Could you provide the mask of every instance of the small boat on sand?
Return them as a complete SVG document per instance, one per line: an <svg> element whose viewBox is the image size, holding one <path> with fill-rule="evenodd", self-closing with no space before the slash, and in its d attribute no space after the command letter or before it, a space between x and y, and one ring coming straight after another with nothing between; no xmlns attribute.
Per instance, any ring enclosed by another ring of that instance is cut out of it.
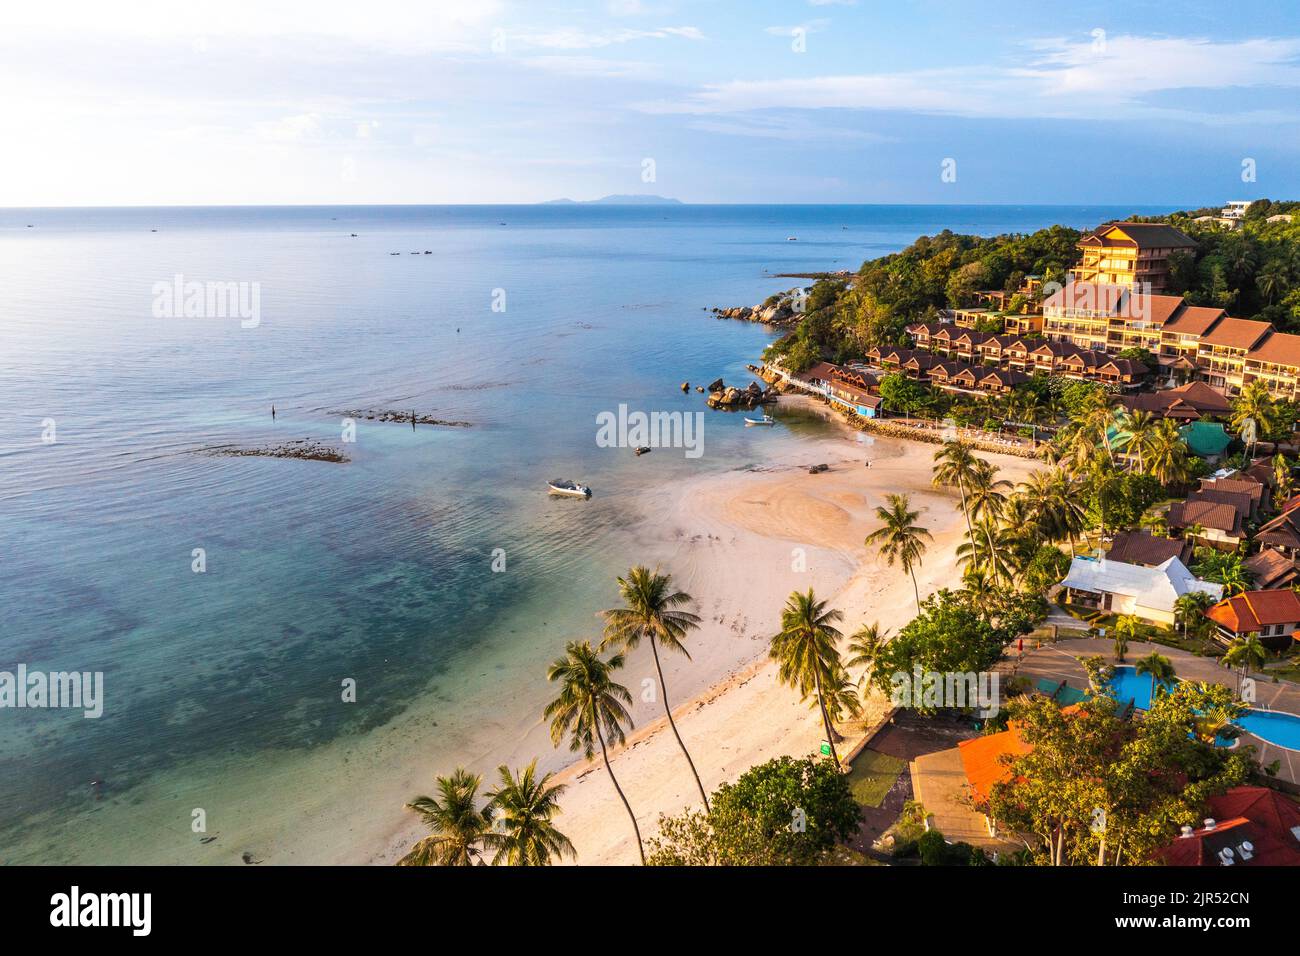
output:
<svg viewBox="0 0 1300 956"><path fill-rule="evenodd" d="M589 498L592 493L589 487L574 481L565 479L555 479L548 482L548 488L552 494Z"/></svg>
<svg viewBox="0 0 1300 956"><path fill-rule="evenodd" d="M744 419L746 426L773 426L775 423L775 419L768 415L764 414L761 419L754 419L747 417Z"/></svg>

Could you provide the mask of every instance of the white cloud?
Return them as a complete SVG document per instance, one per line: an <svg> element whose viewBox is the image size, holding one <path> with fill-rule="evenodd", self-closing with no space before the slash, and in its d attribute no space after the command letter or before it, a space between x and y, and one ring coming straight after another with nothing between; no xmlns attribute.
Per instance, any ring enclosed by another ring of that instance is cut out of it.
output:
<svg viewBox="0 0 1300 956"><path fill-rule="evenodd" d="M764 80L741 80L705 85L683 99L642 104L644 111L658 113L725 113L774 108L801 109L838 108L906 111L978 117L1107 119L1166 116L1201 118L1198 114L1145 102L1149 94L1188 89L1224 89L1250 87L1300 87L1300 39L1267 39L1218 42L1206 39L1116 36L1099 52L1091 42L1055 38L1028 42L1023 62L894 72Z"/></svg>
<svg viewBox="0 0 1300 956"><path fill-rule="evenodd" d="M561 28L538 33L507 34L507 44L511 46L568 50L600 48L648 39L671 39L704 40L704 35L698 28L691 26L663 27L651 30L622 29L596 32L587 31L576 28Z"/></svg>

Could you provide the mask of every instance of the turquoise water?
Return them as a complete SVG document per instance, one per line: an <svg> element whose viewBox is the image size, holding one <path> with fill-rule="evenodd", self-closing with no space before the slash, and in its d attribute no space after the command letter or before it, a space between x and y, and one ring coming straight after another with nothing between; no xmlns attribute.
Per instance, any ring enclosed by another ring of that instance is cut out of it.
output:
<svg viewBox="0 0 1300 956"><path fill-rule="evenodd" d="M412 754L476 752L481 736L519 737L527 728L510 708L535 714L540 668L569 637L591 635L595 611L610 604L612 576L641 555L625 531L642 513L641 493L657 484L761 463L767 450L800 440L788 430L745 430L740 416L709 414L702 458L659 451L643 459L595 445L595 415L626 401L633 410L700 411L701 396L679 392L680 381L741 380L770 337L762 327L710 318L707 307L753 303L794 283L767 273L852 267L941 228L989 234L1062 222L1085 227L1135 210L1040 207L473 207L0 210L0 275L7 295L0 350L0 533L6 546L0 569L0 669L104 671L107 703L99 721L65 711L0 710L0 859L17 862L203 861L188 829L189 808L200 805L272 843L315 823L315 807L340 793L365 808L379 782L357 768L361 750L402 768ZM196 455L201 447L311 439L338 445L341 409L409 408L474 425L454 430L361 423L347 464ZM235 318L154 318L153 286L180 273L188 280L259 283L261 325L244 329ZM553 476L578 477L597 491L587 504L547 500L542 483ZM357 703L339 706L342 679L357 681ZM496 548L507 553L507 573L489 570ZM206 551L206 573L191 571L193 549ZM46 420L55 422L57 442L41 442ZM505 290L506 311L491 311L495 290Z"/></svg>
<svg viewBox="0 0 1300 956"><path fill-rule="evenodd" d="M1265 741L1290 750L1300 750L1300 717L1289 713L1250 709L1235 722L1237 726ZM1150 708L1152 683L1150 676L1136 674L1133 667L1116 667L1114 676L1109 683L1121 705L1133 702L1135 707L1145 710ZM1221 746L1231 745L1232 741L1221 738L1217 743Z"/></svg>

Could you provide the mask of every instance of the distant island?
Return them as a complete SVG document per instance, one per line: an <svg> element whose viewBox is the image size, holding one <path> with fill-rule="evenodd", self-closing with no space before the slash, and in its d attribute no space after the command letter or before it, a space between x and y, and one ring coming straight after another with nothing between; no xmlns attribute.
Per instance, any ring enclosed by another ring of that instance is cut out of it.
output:
<svg viewBox="0 0 1300 956"><path fill-rule="evenodd" d="M567 198L561 198L540 203L547 205L563 204L568 205L677 205L683 204L680 200L656 195L644 194L615 194L592 200L574 200Z"/></svg>

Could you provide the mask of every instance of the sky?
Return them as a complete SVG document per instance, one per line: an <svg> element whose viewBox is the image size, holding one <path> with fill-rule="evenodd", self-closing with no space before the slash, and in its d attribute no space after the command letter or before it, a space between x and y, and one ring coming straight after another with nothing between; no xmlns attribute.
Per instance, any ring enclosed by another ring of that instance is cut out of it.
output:
<svg viewBox="0 0 1300 956"><path fill-rule="evenodd" d="M0 6L0 100L7 134L0 139L0 206L364 203L507 203L647 192L700 203L1134 203L1198 205L1248 198L1300 198L1300 1L967 2L855 0L363 0L42 0Z"/></svg>

